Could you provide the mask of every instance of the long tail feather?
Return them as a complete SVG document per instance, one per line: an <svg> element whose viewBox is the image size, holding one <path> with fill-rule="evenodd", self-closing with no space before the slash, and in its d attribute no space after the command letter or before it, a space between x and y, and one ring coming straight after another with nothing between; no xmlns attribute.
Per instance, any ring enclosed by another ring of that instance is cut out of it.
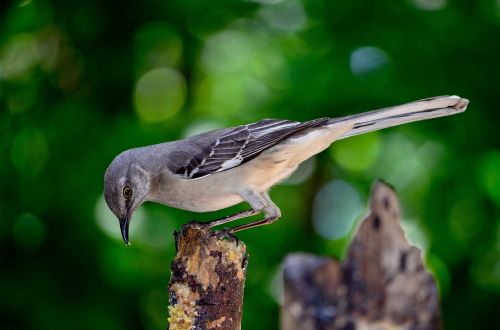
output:
<svg viewBox="0 0 500 330"><path fill-rule="evenodd" d="M339 139L341 139L360 134L406 123L456 114L464 112L468 104L469 100L455 96L439 96L392 107L372 111L345 117L332 119L330 123L335 124L347 121L354 123L352 129L343 134Z"/></svg>

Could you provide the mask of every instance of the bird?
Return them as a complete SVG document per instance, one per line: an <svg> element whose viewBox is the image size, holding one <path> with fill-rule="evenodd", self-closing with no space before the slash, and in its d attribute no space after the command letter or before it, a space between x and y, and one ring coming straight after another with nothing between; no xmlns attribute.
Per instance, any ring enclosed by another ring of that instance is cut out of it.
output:
<svg viewBox="0 0 500 330"><path fill-rule="evenodd" d="M121 235L125 244L129 245L129 225L135 210L146 201L150 201L193 212L209 212L223 209L244 202L250 205L251 209L204 223L210 228L262 213L262 219L227 229L230 234L243 230L275 222L281 215L280 209L269 196L270 188L281 182L293 173L301 163L329 147L334 141L405 123L452 115L465 111L469 100L456 96L440 96L420 100L405 104L338 118L321 118L303 122L278 119L264 119L254 123L209 131L180 140L130 149L122 152L112 160L104 175L104 196L107 204L119 221Z"/></svg>

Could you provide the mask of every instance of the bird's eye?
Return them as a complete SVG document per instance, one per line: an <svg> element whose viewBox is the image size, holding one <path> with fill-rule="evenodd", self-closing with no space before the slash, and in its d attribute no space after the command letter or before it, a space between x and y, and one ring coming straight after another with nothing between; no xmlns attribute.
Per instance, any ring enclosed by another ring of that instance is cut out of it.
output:
<svg viewBox="0 0 500 330"><path fill-rule="evenodd" d="M131 198L133 194L133 190L129 186L125 186L123 189L123 196L128 199L129 198Z"/></svg>

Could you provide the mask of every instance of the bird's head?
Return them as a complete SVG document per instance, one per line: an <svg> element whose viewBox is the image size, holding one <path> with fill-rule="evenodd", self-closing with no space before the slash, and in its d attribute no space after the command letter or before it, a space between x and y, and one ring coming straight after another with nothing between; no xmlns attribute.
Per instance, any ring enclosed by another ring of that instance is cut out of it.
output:
<svg viewBox="0 0 500 330"><path fill-rule="evenodd" d="M116 157L107 168L104 178L104 194L106 202L109 207L119 220L120 228L123 240L128 246L129 242L128 234L130 221L134 212L145 200L149 191L150 181L148 172L135 161L131 151L125 151Z"/></svg>

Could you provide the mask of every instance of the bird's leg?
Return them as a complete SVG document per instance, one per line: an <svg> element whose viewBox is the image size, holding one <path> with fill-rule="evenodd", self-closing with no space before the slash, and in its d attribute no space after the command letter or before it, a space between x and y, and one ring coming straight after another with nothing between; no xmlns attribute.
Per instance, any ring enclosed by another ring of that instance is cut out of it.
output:
<svg viewBox="0 0 500 330"><path fill-rule="evenodd" d="M252 216L262 212L259 210L250 209L245 211L239 212L235 214L218 219L206 223L210 228L228 223L239 219Z"/></svg>
<svg viewBox="0 0 500 330"><path fill-rule="evenodd" d="M258 193L250 189L244 189L239 194L242 198L249 203L252 208L251 210L244 211L222 218L211 221L206 224L211 228L220 225L221 225L243 218L252 216L257 214L261 212L265 208L267 204L267 200L262 196Z"/></svg>
<svg viewBox="0 0 500 330"><path fill-rule="evenodd" d="M271 217L255 221L250 223L237 226L229 229L233 233L244 230L256 227L265 225L270 224L274 222L279 218L277 217Z"/></svg>
<svg viewBox="0 0 500 330"><path fill-rule="evenodd" d="M220 232L224 232L229 235L236 232L255 227L270 224L279 219L281 215L281 211L270 198L267 192L259 194L251 190L246 190L240 193L241 197L247 201L252 206L251 210L244 211L219 219L208 222L207 224L210 228L231 222L243 218L252 216L264 211L265 215L264 219L251 222L250 223L237 226L230 228L224 229Z"/></svg>
<svg viewBox="0 0 500 330"><path fill-rule="evenodd" d="M273 223L279 219L281 215L281 211L274 203L270 198L267 192L260 196L265 200L266 204L263 210L265 213L265 219L259 220L245 224L233 227L229 230L233 233L244 230Z"/></svg>

